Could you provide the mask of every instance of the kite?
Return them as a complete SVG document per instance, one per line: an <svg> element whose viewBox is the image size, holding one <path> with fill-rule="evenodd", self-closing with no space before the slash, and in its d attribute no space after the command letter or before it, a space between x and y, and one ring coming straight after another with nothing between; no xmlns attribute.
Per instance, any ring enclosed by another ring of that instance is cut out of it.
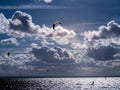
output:
<svg viewBox="0 0 120 90"><path fill-rule="evenodd" d="M57 22L54 22L52 27L55 31L55 28L56 26L61 24L61 22L55 21Z"/></svg>
<svg viewBox="0 0 120 90"><path fill-rule="evenodd" d="M13 51L14 50L11 50L7 52L7 56L9 57Z"/></svg>

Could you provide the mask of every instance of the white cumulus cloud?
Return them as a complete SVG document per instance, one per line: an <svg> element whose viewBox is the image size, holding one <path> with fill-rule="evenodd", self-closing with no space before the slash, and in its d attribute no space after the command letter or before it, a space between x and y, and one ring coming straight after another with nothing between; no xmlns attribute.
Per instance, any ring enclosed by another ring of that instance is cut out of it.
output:
<svg viewBox="0 0 120 90"><path fill-rule="evenodd" d="M50 3L54 0L42 0L46 3Z"/></svg>
<svg viewBox="0 0 120 90"><path fill-rule="evenodd" d="M36 33L38 28L39 28L39 26L34 24L32 21L32 19L31 15L28 14L24 12L18 11L16 11L13 15L11 19L9 20L10 24L10 28L16 30L18 30L24 32L32 33Z"/></svg>
<svg viewBox="0 0 120 90"><path fill-rule="evenodd" d="M10 38L8 39L4 39L0 41L2 45L3 43L3 45L12 44L19 45L18 40L17 42L16 38Z"/></svg>
<svg viewBox="0 0 120 90"><path fill-rule="evenodd" d="M84 58L89 57L95 60L105 61L114 60L119 58L120 48L120 42L119 44L120 38L119 40L120 32L120 25L118 24L114 21L110 21L106 26L101 26L98 30L90 31L83 32L82 35L84 39L82 42L79 36L81 36L73 30L70 30L65 28L60 25L56 26L56 30L53 30L52 28L45 25L44 24L41 28L39 25L35 25L32 21L32 16L27 13L20 11L16 11L13 15L11 19L7 20L3 14L0 14L0 25L1 31L0 33L5 33L10 36L13 37L18 37L18 36L25 39L27 35L31 41L25 40L25 42L27 42L29 46L28 47L32 46L32 52L34 56L38 59L43 61L58 62L76 62L76 60L81 62L81 60L86 60L82 58ZM12 41L6 40L1 40L2 43L6 43L9 41L9 43L14 43L14 44L16 43L11 40ZM44 52L44 53L45 56L40 55ZM48 56L50 59L49 61L47 58ZM70 60L70 61L68 60L69 58ZM109 50L109 54L108 52ZM65 54L66 52L66 56Z"/></svg>
<svg viewBox="0 0 120 90"><path fill-rule="evenodd" d="M115 57L117 53L118 55L120 52L120 42L119 44L120 38L120 25L118 24L113 20L109 22L108 22L107 26L103 26L99 27L98 31L92 31L84 32L83 34L85 42L87 46L87 51L88 55L96 60L106 61L118 59L118 57Z"/></svg>

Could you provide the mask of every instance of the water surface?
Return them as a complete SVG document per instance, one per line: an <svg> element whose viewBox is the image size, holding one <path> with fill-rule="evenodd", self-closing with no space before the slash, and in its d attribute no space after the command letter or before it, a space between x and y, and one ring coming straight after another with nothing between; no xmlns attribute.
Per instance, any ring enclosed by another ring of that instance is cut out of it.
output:
<svg viewBox="0 0 120 90"><path fill-rule="evenodd" d="M22 78L6 79L1 79L0 82L0 90L120 90L120 78L116 77L112 78Z"/></svg>

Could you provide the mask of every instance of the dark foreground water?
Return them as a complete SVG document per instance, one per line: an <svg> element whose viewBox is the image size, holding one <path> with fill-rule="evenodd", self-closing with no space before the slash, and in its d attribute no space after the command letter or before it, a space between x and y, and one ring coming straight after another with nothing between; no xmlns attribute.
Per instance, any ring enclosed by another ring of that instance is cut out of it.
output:
<svg viewBox="0 0 120 90"><path fill-rule="evenodd" d="M120 90L120 78L115 78L116 77L112 78L105 78L107 79L103 78L29 78L13 79L1 79L0 82L0 90Z"/></svg>

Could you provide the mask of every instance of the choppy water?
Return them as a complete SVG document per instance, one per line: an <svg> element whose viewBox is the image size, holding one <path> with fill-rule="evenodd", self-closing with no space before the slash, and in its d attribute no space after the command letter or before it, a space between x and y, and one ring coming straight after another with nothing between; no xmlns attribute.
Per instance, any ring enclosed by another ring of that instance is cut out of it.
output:
<svg viewBox="0 0 120 90"><path fill-rule="evenodd" d="M102 78L30 78L25 79L21 78L23 79L6 79L0 80L0 90L120 90L120 78L106 78L108 79ZM93 83L94 80L94 85Z"/></svg>

